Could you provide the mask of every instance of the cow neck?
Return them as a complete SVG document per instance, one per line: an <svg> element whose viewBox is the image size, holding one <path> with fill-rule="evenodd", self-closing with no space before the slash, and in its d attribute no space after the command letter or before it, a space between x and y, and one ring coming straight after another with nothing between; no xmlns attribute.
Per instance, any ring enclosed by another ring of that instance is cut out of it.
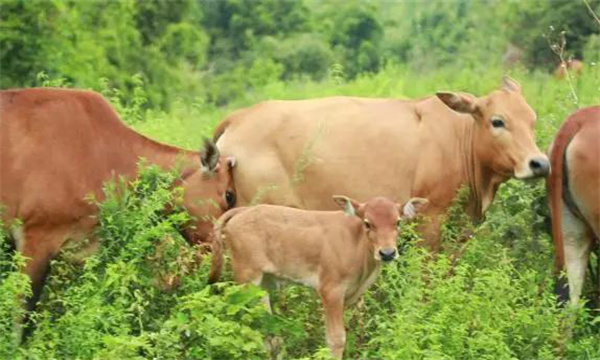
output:
<svg viewBox="0 0 600 360"><path fill-rule="evenodd" d="M469 200L466 211L477 222L482 216L484 209L485 188L484 183L483 168L475 155L476 143L475 129L476 125L476 120L472 117L470 121L466 121L460 143L462 158L462 168L464 172L464 176L470 191Z"/></svg>
<svg viewBox="0 0 600 360"><path fill-rule="evenodd" d="M180 166L182 177L186 177L197 170L199 167L198 160L198 154L191 151L160 143L144 136L140 134L136 134L141 138L132 142L133 151L138 157L147 159L150 163L155 164L167 171L171 170L175 166Z"/></svg>

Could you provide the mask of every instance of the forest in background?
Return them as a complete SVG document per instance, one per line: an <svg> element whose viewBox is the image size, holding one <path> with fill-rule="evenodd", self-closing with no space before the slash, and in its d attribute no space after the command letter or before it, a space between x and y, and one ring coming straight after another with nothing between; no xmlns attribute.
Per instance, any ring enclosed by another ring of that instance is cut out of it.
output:
<svg viewBox="0 0 600 360"><path fill-rule="evenodd" d="M123 1L3 0L0 4L0 88L42 85L41 73L53 79L60 78L72 86L100 90L105 87L118 90L130 102L137 80L144 83L148 102L143 106L167 110L176 99L219 105L231 103L273 81L307 80L320 81L328 77L353 79L363 74L375 74L388 64L410 64L410 70L426 74L442 67L478 69L495 68L515 59L526 69L552 71L559 63L549 44L558 43L563 30L567 45L565 57L597 62L600 50L600 29L591 19L583 1L559 0L503 1L466 0L444 1L301 1L275 0L127 0ZM600 0L588 0L591 9L600 12Z"/></svg>
<svg viewBox="0 0 600 360"><path fill-rule="evenodd" d="M57 86L95 89L106 95L126 123L155 139L194 150L230 111L266 99L294 99L339 95L410 98L428 96L439 90L462 90L481 96L497 88L504 72L521 82L525 97L537 113L536 136L541 149L546 149L566 116L577 108L600 103L600 30L583 1L432 1L428 2L227 0L199 1L1 1L0 6L0 87ZM106 200L98 205L100 226L96 234L104 246L83 264L70 261L68 248L55 260L41 302L32 316L36 328L24 344L13 330L29 287L27 278L19 271L24 259L11 251L9 232L0 231L0 359L267 359L264 342L267 336L280 336L285 340L280 357L299 359L328 359L321 308L316 293L302 286L292 286L272 294L274 314L269 316L259 301L263 290L233 284L230 271L218 285L206 286L210 254L198 266L195 252L180 235L179 228L188 218L179 208L166 217L162 210L181 194L171 186L177 175L144 165L139 179L123 190L124 183L106 183ZM461 211L461 196L448 214L443 230L444 251L435 258L414 244L420 237L409 228L403 230L401 242L409 245L399 260L385 267L379 281L365 294L362 306L349 309L345 317L348 340L344 357L364 359L600 359L600 338L597 279L589 278L585 290L587 306L572 309L558 304L554 295L553 248L547 230L548 212L543 181L526 182L512 180L501 186L484 222L475 228ZM565 57L584 60L584 74L558 80L552 74L560 59L551 47L565 37ZM509 43L522 50L520 63L508 69L502 61ZM162 279L178 276L179 286L165 288ZM599 13L600 0L587 1ZM457 261L451 254L458 250L463 254Z"/></svg>

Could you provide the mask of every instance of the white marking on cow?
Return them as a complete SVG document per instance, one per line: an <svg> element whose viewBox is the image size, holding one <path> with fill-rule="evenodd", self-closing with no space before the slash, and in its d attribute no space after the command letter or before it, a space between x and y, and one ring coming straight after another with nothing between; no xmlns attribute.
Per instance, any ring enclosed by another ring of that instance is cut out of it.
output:
<svg viewBox="0 0 600 360"><path fill-rule="evenodd" d="M298 280L298 282L299 282L307 286L311 287L315 289L318 289L319 283L319 276L316 272L309 275Z"/></svg>
<svg viewBox="0 0 600 360"><path fill-rule="evenodd" d="M569 285L569 294L571 302L574 306L577 303L582 291L587 266L589 259L590 252L592 244L592 240L588 235L586 226L579 219L575 217L563 202L562 208L563 236L564 241L565 263Z"/></svg>
<svg viewBox="0 0 600 360"><path fill-rule="evenodd" d="M16 226L12 228L11 233L12 237L15 242L16 250L20 252L22 252L24 248L25 244L25 238L24 231L22 226Z"/></svg>

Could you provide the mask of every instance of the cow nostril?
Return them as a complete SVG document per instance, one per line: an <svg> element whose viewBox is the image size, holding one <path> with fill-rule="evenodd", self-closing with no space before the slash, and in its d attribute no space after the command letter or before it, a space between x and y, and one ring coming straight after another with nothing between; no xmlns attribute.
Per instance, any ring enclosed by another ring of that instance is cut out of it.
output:
<svg viewBox="0 0 600 360"><path fill-rule="evenodd" d="M393 248L389 249L381 249L379 252L379 254L382 260L385 261L390 261L394 259L396 252L397 251Z"/></svg>
<svg viewBox="0 0 600 360"><path fill-rule="evenodd" d="M529 164L531 169L534 170L541 168L542 166L540 162L536 160L531 160Z"/></svg>
<svg viewBox="0 0 600 360"><path fill-rule="evenodd" d="M546 159L540 158L536 159L531 159L529 162L529 166L532 171L535 175L547 175L549 171L549 163Z"/></svg>

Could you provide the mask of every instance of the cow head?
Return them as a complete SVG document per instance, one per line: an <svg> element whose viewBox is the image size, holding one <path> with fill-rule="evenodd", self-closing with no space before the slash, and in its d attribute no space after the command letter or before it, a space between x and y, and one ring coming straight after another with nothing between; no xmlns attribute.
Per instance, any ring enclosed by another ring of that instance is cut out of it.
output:
<svg viewBox="0 0 600 360"><path fill-rule="evenodd" d="M233 181L232 171L235 165L235 157L222 157L217 147L211 140L205 139L204 146L199 155L199 166L190 174L183 179L182 185L184 190L183 203L191 216L197 220L195 228L187 231L188 241L195 243L204 241L211 232L213 227L213 220L229 209L235 206L236 198Z"/></svg>
<svg viewBox="0 0 600 360"><path fill-rule="evenodd" d="M462 93L440 92L436 95L442 102L455 111L472 115L475 120L473 149L478 162L498 176L504 179L511 177L523 179L545 176L549 173L549 160L539 149L535 143L534 130L536 114L526 101L522 94L520 85L514 80L506 76L500 89L492 92L488 96L477 98L473 95Z"/></svg>
<svg viewBox="0 0 600 360"><path fill-rule="evenodd" d="M353 199L343 196L336 195L332 198L343 208L346 215L355 216L361 219L366 236L372 247L375 260L380 261L389 262L397 257L397 241L401 220L413 218L419 213L423 211L428 203L428 199L418 198L411 198L403 207L385 197L375 197L362 204Z"/></svg>

